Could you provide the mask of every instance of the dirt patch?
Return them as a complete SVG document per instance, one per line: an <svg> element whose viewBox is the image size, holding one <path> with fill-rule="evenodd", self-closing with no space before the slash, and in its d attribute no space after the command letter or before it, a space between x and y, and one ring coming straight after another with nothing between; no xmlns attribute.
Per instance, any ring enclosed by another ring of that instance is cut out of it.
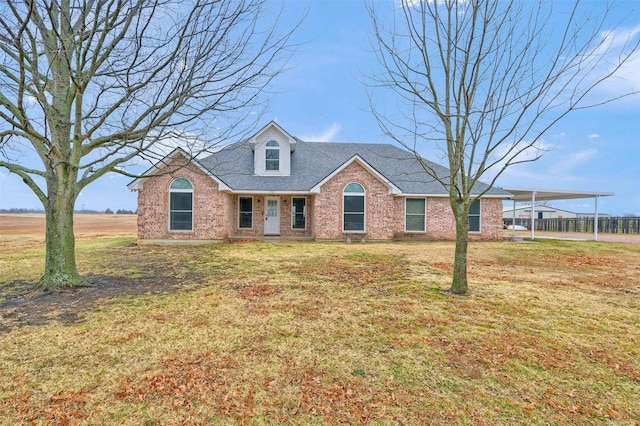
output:
<svg viewBox="0 0 640 426"><path fill-rule="evenodd" d="M13 291L0 306L0 333L24 326L43 325L53 321L70 324L81 322L86 314L107 300L125 296L134 296L158 294L169 294L188 289L192 289L199 280L191 281L188 287L169 270L165 271L158 269L152 277L135 279L122 276L105 276L91 275L87 276L88 286L52 291L37 290L34 283L11 283Z"/></svg>
<svg viewBox="0 0 640 426"><path fill-rule="evenodd" d="M371 284L380 280L394 276L403 272L402 263L400 257L389 255L381 255L361 258L356 255L345 259L337 258L333 258L309 261L293 267L285 268L307 277L323 277L334 282L348 283L354 286L362 286Z"/></svg>

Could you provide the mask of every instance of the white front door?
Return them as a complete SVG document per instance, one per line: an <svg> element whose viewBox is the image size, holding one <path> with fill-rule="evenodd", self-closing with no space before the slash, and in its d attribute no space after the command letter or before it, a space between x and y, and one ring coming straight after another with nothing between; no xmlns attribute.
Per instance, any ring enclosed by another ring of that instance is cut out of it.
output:
<svg viewBox="0 0 640 426"><path fill-rule="evenodd" d="M280 218L279 197L266 197L265 200L264 231L265 235L280 235Z"/></svg>

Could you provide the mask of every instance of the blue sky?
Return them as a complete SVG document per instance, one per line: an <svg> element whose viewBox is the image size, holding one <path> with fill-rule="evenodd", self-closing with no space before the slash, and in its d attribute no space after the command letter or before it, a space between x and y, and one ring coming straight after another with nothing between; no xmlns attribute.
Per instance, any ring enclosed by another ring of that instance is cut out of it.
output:
<svg viewBox="0 0 640 426"><path fill-rule="evenodd" d="M370 23L362 1L303 1L285 0L282 4L284 11L284 23L297 21L306 11L306 17L295 39L301 43L290 61L288 71L277 78L267 96L270 108L260 125L274 119L291 134L306 140L344 142L391 142L384 139L370 111L362 76L377 64L370 51L369 35ZM615 192L616 196L601 198L598 211L618 215L629 213L640 214L640 95L597 108L575 112L562 121L543 137L541 142L552 149L541 160L511 168L497 181L500 186L553 189ZM111 173L84 189L75 207L99 210L136 209L136 195L125 187L131 179ZM0 168L0 208L41 208L41 204L21 180ZM640 91L640 55L623 70L620 78L607 82L606 94L632 87ZM629 0L618 2L615 20L627 16L622 29L626 31L640 31L640 3ZM593 211L593 198L552 203L559 207L578 212Z"/></svg>

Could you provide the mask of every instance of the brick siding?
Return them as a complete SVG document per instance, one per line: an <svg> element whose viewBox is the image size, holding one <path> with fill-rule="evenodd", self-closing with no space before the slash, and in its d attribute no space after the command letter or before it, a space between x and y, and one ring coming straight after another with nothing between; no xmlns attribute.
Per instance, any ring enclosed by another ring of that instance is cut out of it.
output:
<svg viewBox="0 0 640 426"><path fill-rule="evenodd" d="M141 240L221 240L233 236L255 237L264 235L264 213L265 195L253 194L253 229L239 229L239 196L218 191L218 184L194 165L188 165L168 174L147 178L138 194L138 235ZM280 235L284 237L313 237L319 239L343 239L347 236L343 230L343 191L347 184L355 181L365 188L365 235L367 239L377 240L398 239L455 239L455 224L448 197L430 197L426 199L426 232L405 232L405 198L390 194L388 186L355 161L322 185L319 194L306 196L307 220L305 231L291 229L291 212L292 198L298 196L280 195ZM169 231L169 187L175 178L186 178L193 184L193 231ZM468 234L472 240L502 239L502 199L481 199L481 232ZM175 159L168 167L174 167L185 161L183 157Z"/></svg>
<svg viewBox="0 0 640 426"><path fill-rule="evenodd" d="M169 170L176 169L174 172L145 179L142 189L138 193L138 237L143 240L220 240L228 238L228 219L230 207L230 195L218 191L218 184L194 165L181 166L185 161L184 157L179 157L167 165ZM169 189L173 179L184 178L189 180L193 187L193 231L169 231Z"/></svg>

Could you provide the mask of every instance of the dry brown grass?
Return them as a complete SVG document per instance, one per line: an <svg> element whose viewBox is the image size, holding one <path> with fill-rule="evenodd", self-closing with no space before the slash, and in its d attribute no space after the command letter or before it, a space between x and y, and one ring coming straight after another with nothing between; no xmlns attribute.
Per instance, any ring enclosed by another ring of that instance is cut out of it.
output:
<svg viewBox="0 0 640 426"><path fill-rule="evenodd" d="M452 243L245 243L183 247L136 247L132 237L80 239L82 272L125 286L137 281L174 286L176 291L125 296L96 303L73 321L64 321L52 311L50 320L38 325L15 326L0 336L0 417L6 424L345 424L636 424L640 415L640 245L587 242L475 243L470 246L471 295L453 298L440 290L448 287L453 251ZM11 258L33 268L39 248L16 248ZM4 262L0 274L0 287L23 275ZM83 293L68 293L68 310Z"/></svg>

